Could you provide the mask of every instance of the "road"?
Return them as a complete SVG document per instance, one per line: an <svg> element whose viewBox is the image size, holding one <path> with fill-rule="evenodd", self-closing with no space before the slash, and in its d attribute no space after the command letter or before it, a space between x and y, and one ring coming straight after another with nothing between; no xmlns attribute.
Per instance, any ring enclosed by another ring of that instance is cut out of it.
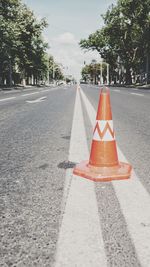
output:
<svg viewBox="0 0 150 267"><path fill-rule="evenodd" d="M134 169L131 179L126 181L118 181L103 183L94 183L88 180L72 175L72 169L74 165L82 160L88 159L92 136L92 126L94 122L99 96L99 87L88 85L81 85L81 90L76 90L76 86L64 86L52 88L26 89L29 91L0 92L0 206L1 221L0 226L0 266L68 266L104 266L136 266L150 266L150 178L150 162L149 158L150 136L150 114L149 110L150 96L150 91L110 87L111 100L119 158L130 162Z"/></svg>

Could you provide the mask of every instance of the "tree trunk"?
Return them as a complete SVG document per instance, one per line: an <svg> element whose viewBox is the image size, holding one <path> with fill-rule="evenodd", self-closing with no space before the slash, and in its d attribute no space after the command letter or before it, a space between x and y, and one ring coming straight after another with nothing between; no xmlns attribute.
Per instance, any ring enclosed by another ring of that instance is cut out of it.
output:
<svg viewBox="0 0 150 267"><path fill-rule="evenodd" d="M22 73L22 81L21 83L25 88L26 84L26 79L25 70L23 70Z"/></svg>
<svg viewBox="0 0 150 267"><path fill-rule="evenodd" d="M9 59L9 85L11 88L12 84L12 65L10 57Z"/></svg>
<svg viewBox="0 0 150 267"><path fill-rule="evenodd" d="M126 76L125 74L126 80L126 84L129 84L127 85L132 84L132 80L130 67L128 65L126 68Z"/></svg>
<svg viewBox="0 0 150 267"><path fill-rule="evenodd" d="M148 84L149 80L149 56L147 52L146 61L146 84Z"/></svg>
<svg viewBox="0 0 150 267"><path fill-rule="evenodd" d="M0 86L4 85L3 84L2 73L1 67L0 69Z"/></svg>

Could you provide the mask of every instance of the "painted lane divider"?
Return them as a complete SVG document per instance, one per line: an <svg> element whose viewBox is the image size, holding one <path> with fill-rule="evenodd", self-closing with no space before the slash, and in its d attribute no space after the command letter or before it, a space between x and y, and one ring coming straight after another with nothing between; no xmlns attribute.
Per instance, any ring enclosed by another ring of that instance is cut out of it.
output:
<svg viewBox="0 0 150 267"><path fill-rule="evenodd" d="M18 91L12 92L14 91L7 91L9 92L4 92L4 94L7 94L18 93ZM20 92L20 91L19 90L19 92Z"/></svg>
<svg viewBox="0 0 150 267"><path fill-rule="evenodd" d="M10 97L8 98L0 99L0 102L12 100L17 98L15 97Z"/></svg>
<svg viewBox="0 0 150 267"><path fill-rule="evenodd" d="M141 263L141 266L145 267L150 266L150 208L150 197L148 193L145 188L140 181L140 180L136 175L133 170L132 175L130 180L118 181L112 181L112 183L116 193L116 195L120 204L122 212L126 221L128 229L137 253L137 255ZM83 91L81 89L81 95L91 122L91 124L94 128L95 124L95 120L96 114L95 110ZM119 148L117 146L119 160L122 161L127 162L127 160Z"/></svg>
<svg viewBox="0 0 150 267"><path fill-rule="evenodd" d="M35 100L28 100L25 102L30 103L32 104L33 103L39 103L44 101L47 97L45 96L40 98L39 98Z"/></svg>
<svg viewBox="0 0 150 267"><path fill-rule="evenodd" d="M85 179L80 179L76 176L72 174L72 171L68 170L66 173L66 179L64 193L65 191L65 196L64 203L66 203L65 208L63 211L63 215L62 222L59 233L59 237L57 246L56 261L55 267L59 267L84 266L92 266L97 267L101 266L106 267L107 263L101 229L99 220L97 202L94 188L94 184ZM84 124L83 115L80 98L79 91L77 90L74 113L71 135L70 147L69 152L69 160L73 162L77 162L81 161L84 157L88 157L88 148L86 138L86 134Z"/></svg>
<svg viewBox="0 0 150 267"><path fill-rule="evenodd" d="M48 92L50 92L60 89L59 87L56 87L54 88L42 90L37 91L39 92L35 92L27 94L22 95L20 96L24 96L23 97L32 95L37 94Z"/></svg>
<svg viewBox="0 0 150 267"><path fill-rule="evenodd" d="M118 89L116 89L112 91L116 92L120 92L120 90Z"/></svg>
<svg viewBox="0 0 150 267"><path fill-rule="evenodd" d="M12 100L16 99L20 99L20 97L32 96L33 95L41 93L48 92L49 91L50 92L60 89L59 87L54 87L56 88L48 89L41 91L36 92L28 93L21 95L20 94L14 97L11 97L0 99L0 102L3 102ZM11 92L5 92L4 94L13 93ZM41 101L37 101L34 103L43 101L42 99ZM30 89L27 89L23 91L27 91ZM17 92L12 92L15 93L19 93ZM18 91L21 93L23 92Z"/></svg>
<svg viewBox="0 0 150 267"><path fill-rule="evenodd" d="M36 94L39 94L39 92L32 92L34 93L30 93L22 95L23 96L28 96Z"/></svg>
<svg viewBox="0 0 150 267"><path fill-rule="evenodd" d="M54 90L52 89L45 89L47 90L40 89L39 92L41 93L42 92L46 92Z"/></svg>
<svg viewBox="0 0 150 267"><path fill-rule="evenodd" d="M31 91L32 93L33 89L14 89L7 92L4 92L4 94L8 94L15 93L15 94L17 93L21 94L19 93L28 92L26 91L30 92Z"/></svg>
<svg viewBox="0 0 150 267"><path fill-rule="evenodd" d="M141 96L145 96L143 94L135 93L129 93L132 95Z"/></svg>

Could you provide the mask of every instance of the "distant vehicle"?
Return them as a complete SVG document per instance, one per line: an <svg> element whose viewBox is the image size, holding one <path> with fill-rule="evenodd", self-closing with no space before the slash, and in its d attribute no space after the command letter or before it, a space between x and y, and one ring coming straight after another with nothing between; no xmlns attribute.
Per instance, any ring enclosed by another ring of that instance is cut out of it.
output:
<svg viewBox="0 0 150 267"><path fill-rule="evenodd" d="M80 84L86 84L86 82L84 80L80 80Z"/></svg>
<svg viewBox="0 0 150 267"><path fill-rule="evenodd" d="M66 85L66 82L64 81L59 81L58 80L57 85Z"/></svg>

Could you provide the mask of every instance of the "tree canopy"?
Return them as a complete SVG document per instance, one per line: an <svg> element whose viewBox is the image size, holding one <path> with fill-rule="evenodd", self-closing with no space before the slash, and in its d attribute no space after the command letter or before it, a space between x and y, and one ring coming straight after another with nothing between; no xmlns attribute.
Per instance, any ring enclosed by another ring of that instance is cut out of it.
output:
<svg viewBox="0 0 150 267"><path fill-rule="evenodd" d="M42 36L43 30L47 27L47 23L45 19L38 20L35 16L33 12L24 4L19 0L0 0L0 65L0 85L5 81L11 85L13 79L14 83L20 83L20 80L26 80L26 82L29 82L29 78L34 77L34 84L47 77L49 68L47 51L48 45L44 40Z"/></svg>
<svg viewBox="0 0 150 267"><path fill-rule="evenodd" d="M116 6L112 5L102 17L104 21L104 26L100 29L90 35L88 39L84 39L80 41L80 45L82 49L93 50L97 50L104 59L109 63L111 67L111 71L114 71L117 67L118 63L123 65L125 69L125 75L126 83L131 83L131 72L137 72L140 68L145 58L150 52L150 0L118 0L117 4Z"/></svg>
<svg viewBox="0 0 150 267"><path fill-rule="evenodd" d="M107 79L106 75L107 77L107 67L106 63L103 63L99 64L95 62L97 61L93 62L94 60L89 64L85 64L85 65L82 69L81 73L82 77L82 80L87 83L92 82L90 83L96 84L101 81L103 80L105 83ZM101 76L102 74L102 78Z"/></svg>

